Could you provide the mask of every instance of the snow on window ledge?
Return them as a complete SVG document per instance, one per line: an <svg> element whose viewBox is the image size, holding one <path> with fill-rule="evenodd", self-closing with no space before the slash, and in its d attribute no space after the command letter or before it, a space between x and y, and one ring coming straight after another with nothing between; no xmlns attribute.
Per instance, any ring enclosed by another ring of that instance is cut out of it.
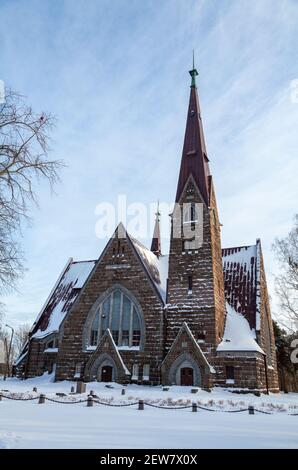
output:
<svg viewBox="0 0 298 470"><path fill-rule="evenodd" d="M74 376L74 378L80 378L81 376L81 374L79 373L75 373Z"/></svg>
<svg viewBox="0 0 298 470"><path fill-rule="evenodd" d="M143 376L143 381L149 381L149 376Z"/></svg>
<svg viewBox="0 0 298 470"><path fill-rule="evenodd" d="M140 346L131 346L125 345L127 346L116 346L118 351L138 351L140 350ZM94 352L97 348L97 346L93 346L89 345L85 350L87 352Z"/></svg>
<svg viewBox="0 0 298 470"><path fill-rule="evenodd" d="M47 353L56 353L58 352L58 348L47 348L42 352Z"/></svg>
<svg viewBox="0 0 298 470"><path fill-rule="evenodd" d="M235 384L235 380L233 379L226 379L226 384Z"/></svg>

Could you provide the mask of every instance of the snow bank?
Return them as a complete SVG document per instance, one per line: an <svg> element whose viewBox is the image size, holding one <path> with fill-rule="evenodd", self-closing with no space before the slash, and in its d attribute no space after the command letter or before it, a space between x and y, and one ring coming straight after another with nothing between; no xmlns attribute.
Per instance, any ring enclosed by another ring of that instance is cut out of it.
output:
<svg viewBox="0 0 298 470"><path fill-rule="evenodd" d="M138 397L158 403L177 403L182 404L186 401L199 401L208 407L222 411L229 409L246 408L248 404L254 404L259 407L272 405L273 412L276 400L283 399L285 405L271 415L261 414L249 415L247 411L240 413L211 412L201 410L193 414L189 409L175 410L156 409L145 405L145 410L140 412L136 405L129 407L109 407L95 404L91 409L84 403L64 405L47 401L41 405L37 405L35 401L15 401L3 399L0 403L1 419L0 448L101 448L105 449L120 448L161 448L174 449L193 448L298 448L298 416L289 416L284 412L291 401L297 404L297 394L255 397L251 395L244 395L241 399L222 389L218 389L209 393L199 390L197 394L191 394L190 387L172 387L166 392L160 387L150 387L131 385L124 387L118 384L109 384L112 388L106 388L104 384L95 382L87 384L88 391L93 390L100 397L115 404L123 400L129 401ZM26 389L35 382L39 393L47 391L69 391L72 382L48 383L49 377L44 377L22 381L9 378L5 383L5 388ZM126 391L126 396L120 395L123 387ZM71 395L76 399L81 396Z"/></svg>

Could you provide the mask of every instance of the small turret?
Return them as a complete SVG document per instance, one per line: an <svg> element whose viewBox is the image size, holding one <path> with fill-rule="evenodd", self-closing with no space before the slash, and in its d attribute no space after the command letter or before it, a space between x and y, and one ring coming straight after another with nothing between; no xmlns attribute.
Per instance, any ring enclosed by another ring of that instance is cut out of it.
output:
<svg viewBox="0 0 298 470"><path fill-rule="evenodd" d="M157 206L157 211L155 214L156 217L151 247L151 251L158 257L161 256L161 248L160 229L160 216L161 214L159 210L159 202Z"/></svg>

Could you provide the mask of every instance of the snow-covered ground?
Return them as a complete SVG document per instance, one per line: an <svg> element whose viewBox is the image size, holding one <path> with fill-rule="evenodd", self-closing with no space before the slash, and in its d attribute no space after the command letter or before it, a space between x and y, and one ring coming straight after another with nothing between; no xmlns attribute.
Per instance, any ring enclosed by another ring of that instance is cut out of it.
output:
<svg viewBox="0 0 298 470"><path fill-rule="evenodd" d="M109 389L102 383L95 382L87 384L87 392L94 391L100 401L112 404L120 404L133 403L141 399L148 403L161 406L185 406L195 402L200 406L217 411L198 410L197 414L188 409L159 409L145 405L144 411L139 411L136 405L125 407L113 407L96 404L88 409L85 403L63 404L47 401L41 405L37 404L37 400L27 401L16 401L5 398L0 402L0 448L191 448L298 448L298 414L298 394L282 394L257 397L252 394L238 395L217 388L210 393L199 390L196 394L191 394L191 387L172 387L167 391L163 391L161 387L150 387L131 385L125 387L118 384L109 384ZM51 376L46 375L40 378L21 381L14 379L0 380L0 389L3 395L26 398L34 397L43 392L47 397L63 401L86 399L87 394L58 397L57 392L69 393L73 382L63 382L53 383ZM271 414L256 413L250 416L247 411L237 413L229 413L225 411L248 408L252 404L257 409ZM35 385L38 389L37 394L31 390ZM120 393L125 388L125 396Z"/></svg>

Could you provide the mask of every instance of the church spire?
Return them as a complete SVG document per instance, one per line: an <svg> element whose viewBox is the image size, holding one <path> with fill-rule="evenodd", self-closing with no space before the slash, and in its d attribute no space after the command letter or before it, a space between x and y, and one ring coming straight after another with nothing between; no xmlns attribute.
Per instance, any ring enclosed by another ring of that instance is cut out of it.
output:
<svg viewBox="0 0 298 470"><path fill-rule="evenodd" d="M196 77L198 73L195 67L193 58L193 67L189 73L191 77L190 95L184 142L181 164L176 196L176 202L179 202L186 183L191 174L206 204L209 205L209 185L208 178L210 174L209 170L207 153L206 149L202 122L198 95L196 83Z"/></svg>
<svg viewBox="0 0 298 470"><path fill-rule="evenodd" d="M192 70L189 71L189 73L192 79L191 82L191 87L197 88L196 87L196 76L198 76L198 72L196 68L195 69L194 56L194 50L193 53L193 66Z"/></svg>
<svg viewBox="0 0 298 470"><path fill-rule="evenodd" d="M159 201L157 207L157 211L155 214L156 218L155 219L155 223L152 241L151 248L151 250L158 258L161 254L161 249L160 230L160 216L161 214L159 210Z"/></svg>

